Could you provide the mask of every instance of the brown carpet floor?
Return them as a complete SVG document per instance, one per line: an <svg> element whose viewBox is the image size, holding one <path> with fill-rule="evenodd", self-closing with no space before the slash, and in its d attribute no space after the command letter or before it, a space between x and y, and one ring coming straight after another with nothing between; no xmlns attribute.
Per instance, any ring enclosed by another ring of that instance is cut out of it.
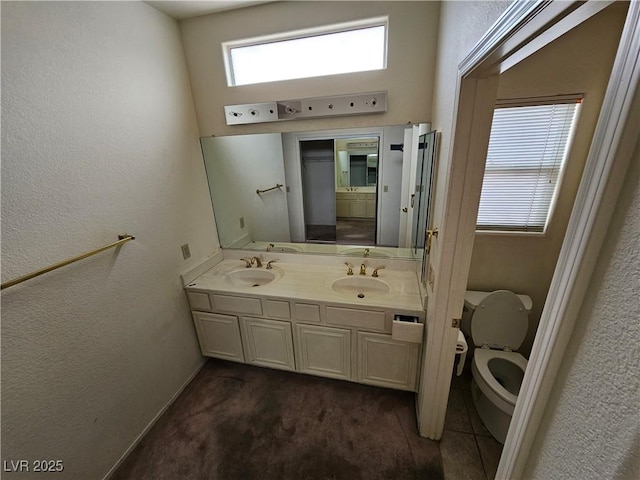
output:
<svg viewBox="0 0 640 480"><path fill-rule="evenodd" d="M443 471L438 443L418 436L413 393L386 389L210 359L190 384L138 445L113 476L113 480L136 479L169 479L270 480L307 479L312 480L443 479Z"/></svg>
<svg viewBox="0 0 640 480"><path fill-rule="evenodd" d="M376 230L375 219L338 218L336 228L336 239L337 243L347 244L370 245L375 245L375 238Z"/></svg>

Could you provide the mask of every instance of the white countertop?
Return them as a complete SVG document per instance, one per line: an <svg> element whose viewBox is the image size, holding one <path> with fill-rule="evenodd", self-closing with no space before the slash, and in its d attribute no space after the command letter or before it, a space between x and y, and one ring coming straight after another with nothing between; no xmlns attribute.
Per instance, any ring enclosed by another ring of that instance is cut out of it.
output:
<svg viewBox="0 0 640 480"><path fill-rule="evenodd" d="M245 268L243 261L228 259L221 262L198 277L185 288L189 290L205 290L250 295L295 299L345 305L390 308L413 311L422 311L422 302L416 273L411 271L401 271L390 269L380 269L378 279L388 284L390 288L389 293L375 298L347 298L336 293L331 288L332 281L346 276L347 268L333 265L314 265L290 263L278 263L273 265L273 269L282 273L282 277L274 282L256 287L235 286L226 280L226 275L233 271ZM359 265L354 265L354 277L358 277ZM367 277L371 276L373 268L369 267L367 271Z"/></svg>

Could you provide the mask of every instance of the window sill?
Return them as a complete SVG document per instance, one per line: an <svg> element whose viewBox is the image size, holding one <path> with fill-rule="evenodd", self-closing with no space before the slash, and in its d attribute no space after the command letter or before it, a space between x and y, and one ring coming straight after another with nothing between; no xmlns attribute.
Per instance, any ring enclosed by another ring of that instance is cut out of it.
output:
<svg viewBox="0 0 640 480"><path fill-rule="evenodd" d="M536 237L541 238L546 236L546 232L537 232L515 231L503 231L495 230L497 231L485 230L476 230L474 235L483 236L503 236L526 237Z"/></svg>

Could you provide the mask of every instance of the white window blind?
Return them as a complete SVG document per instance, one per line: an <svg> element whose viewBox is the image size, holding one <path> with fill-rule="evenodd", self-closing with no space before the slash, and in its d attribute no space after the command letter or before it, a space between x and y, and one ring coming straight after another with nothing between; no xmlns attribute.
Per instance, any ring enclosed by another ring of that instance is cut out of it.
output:
<svg viewBox="0 0 640 480"><path fill-rule="evenodd" d="M477 222L477 230L544 232L558 184L579 103L575 98L571 103L496 108L494 113Z"/></svg>

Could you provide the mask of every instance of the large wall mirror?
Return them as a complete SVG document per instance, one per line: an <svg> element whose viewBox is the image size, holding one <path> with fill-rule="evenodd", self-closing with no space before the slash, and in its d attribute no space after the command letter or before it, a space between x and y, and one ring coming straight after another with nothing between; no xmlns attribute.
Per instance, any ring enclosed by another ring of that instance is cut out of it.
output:
<svg viewBox="0 0 640 480"><path fill-rule="evenodd" d="M404 125L327 131L259 134L200 138L221 247L289 253L331 254L390 258L422 258L428 200L435 157L433 145L428 146L429 135L418 136L416 127Z"/></svg>

